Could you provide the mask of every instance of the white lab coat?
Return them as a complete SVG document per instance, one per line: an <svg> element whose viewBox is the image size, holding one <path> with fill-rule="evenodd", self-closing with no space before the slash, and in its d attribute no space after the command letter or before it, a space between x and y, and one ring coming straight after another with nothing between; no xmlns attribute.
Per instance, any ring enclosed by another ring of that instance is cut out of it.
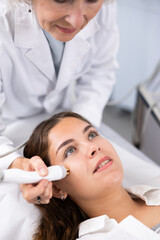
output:
<svg viewBox="0 0 160 240"><path fill-rule="evenodd" d="M58 108L71 110L80 113L88 119L94 124L98 126L101 120L103 109L111 94L114 83L114 72L117 67L116 56L119 41L116 20L116 2L110 4L104 5L95 18L91 20L87 26L72 40L66 43L60 69L59 74L57 79L49 45L37 21L34 11L28 13L28 4L19 2L15 8L10 9L6 6L9 0L4 0L0 2L0 111L3 121L7 119L11 121L21 118L26 118L40 113L43 111L53 114ZM0 153L10 149L8 139L0 137L0 142L3 147L0 147ZM0 127L2 129L2 121Z"/></svg>

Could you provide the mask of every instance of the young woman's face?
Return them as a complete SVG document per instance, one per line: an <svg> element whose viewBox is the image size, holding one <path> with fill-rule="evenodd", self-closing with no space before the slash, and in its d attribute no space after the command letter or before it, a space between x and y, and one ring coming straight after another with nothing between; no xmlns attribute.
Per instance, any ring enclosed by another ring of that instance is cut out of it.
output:
<svg viewBox="0 0 160 240"><path fill-rule="evenodd" d="M70 170L70 175L64 179L56 182L57 186L65 192L78 204L82 201L86 201L91 200L98 198L103 197L103 195L112 191L117 187L121 186L121 184L123 177L123 169L121 163L117 154L110 143L106 139L102 138L92 126L85 122L76 118L70 117L62 119L50 132L49 135L50 148L49 149L49 154L51 165L62 165L68 167Z"/></svg>
<svg viewBox="0 0 160 240"><path fill-rule="evenodd" d="M47 31L55 38L60 41L67 41L71 40L74 36L84 28L87 24L97 13L100 9L102 5L104 0L32 0L33 2L33 6L35 10L38 21L40 25L43 29Z"/></svg>

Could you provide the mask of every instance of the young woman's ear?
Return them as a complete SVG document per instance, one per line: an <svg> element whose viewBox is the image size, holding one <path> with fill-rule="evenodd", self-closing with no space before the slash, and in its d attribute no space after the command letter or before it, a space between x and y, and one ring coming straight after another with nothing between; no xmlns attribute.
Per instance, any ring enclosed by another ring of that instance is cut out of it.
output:
<svg viewBox="0 0 160 240"><path fill-rule="evenodd" d="M60 200L65 200L67 197L67 193L63 191L59 188L53 183L52 184L52 193L53 197L58 198L62 199Z"/></svg>

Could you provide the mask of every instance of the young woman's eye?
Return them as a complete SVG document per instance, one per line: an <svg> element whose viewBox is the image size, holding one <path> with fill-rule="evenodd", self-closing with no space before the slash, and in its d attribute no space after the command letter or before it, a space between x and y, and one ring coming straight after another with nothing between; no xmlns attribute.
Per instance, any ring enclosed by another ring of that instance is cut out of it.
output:
<svg viewBox="0 0 160 240"><path fill-rule="evenodd" d="M98 136L98 133L95 131L91 131L88 136L88 139L91 140L97 136Z"/></svg>
<svg viewBox="0 0 160 240"><path fill-rule="evenodd" d="M53 0L57 3L64 3L68 0Z"/></svg>
<svg viewBox="0 0 160 240"><path fill-rule="evenodd" d="M69 2L71 0L53 0L58 3L62 3ZM87 0L87 1L92 3L97 2L99 1L97 0Z"/></svg>
<svg viewBox="0 0 160 240"><path fill-rule="evenodd" d="M71 146L67 148L64 153L64 157L66 158L74 152L75 152L76 148L72 146Z"/></svg>
<svg viewBox="0 0 160 240"><path fill-rule="evenodd" d="M61 4L69 2L71 0L54 0L55 2Z"/></svg>
<svg viewBox="0 0 160 240"><path fill-rule="evenodd" d="M98 0L88 0L88 2L93 3L98 2Z"/></svg>

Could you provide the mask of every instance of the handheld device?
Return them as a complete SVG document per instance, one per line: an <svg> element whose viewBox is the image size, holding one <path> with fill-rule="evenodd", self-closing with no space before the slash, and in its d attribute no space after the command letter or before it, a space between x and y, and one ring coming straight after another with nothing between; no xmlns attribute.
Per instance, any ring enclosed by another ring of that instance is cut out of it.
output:
<svg viewBox="0 0 160 240"><path fill-rule="evenodd" d="M47 179L49 181L54 181L62 179L69 175L69 169L68 169L63 166L56 165L54 166L48 167L48 175L44 177L41 177L37 172L33 171L26 171L18 169L14 169L0 170L0 181L5 182L22 184L37 183L43 179Z"/></svg>

